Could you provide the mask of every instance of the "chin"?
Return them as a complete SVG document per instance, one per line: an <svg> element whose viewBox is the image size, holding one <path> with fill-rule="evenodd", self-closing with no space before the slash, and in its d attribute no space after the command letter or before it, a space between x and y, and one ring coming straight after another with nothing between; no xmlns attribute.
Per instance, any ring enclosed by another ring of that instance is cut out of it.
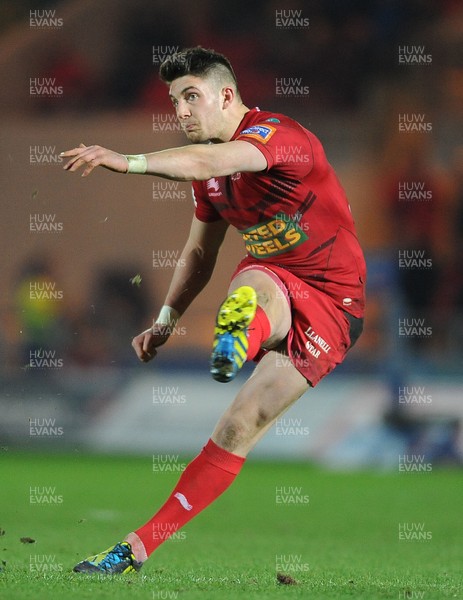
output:
<svg viewBox="0 0 463 600"><path fill-rule="evenodd" d="M195 144L204 142L205 141L201 135L197 132L190 132L186 134L188 139L190 142Z"/></svg>

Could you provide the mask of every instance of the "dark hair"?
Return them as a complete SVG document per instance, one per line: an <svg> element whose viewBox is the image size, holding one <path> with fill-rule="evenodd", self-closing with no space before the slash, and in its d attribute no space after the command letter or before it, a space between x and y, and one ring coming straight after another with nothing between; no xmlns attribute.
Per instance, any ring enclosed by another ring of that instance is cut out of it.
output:
<svg viewBox="0 0 463 600"><path fill-rule="evenodd" d="M211 49L205 49L199 46L188 48L171 55L166 58L161 65L159 73L162 81L169 84L176 79L185 75L206 76L212 71L218 67L221 72L225 68L235 85L237 87L237 81L232 67L228 59L223 55Z"/></svg>

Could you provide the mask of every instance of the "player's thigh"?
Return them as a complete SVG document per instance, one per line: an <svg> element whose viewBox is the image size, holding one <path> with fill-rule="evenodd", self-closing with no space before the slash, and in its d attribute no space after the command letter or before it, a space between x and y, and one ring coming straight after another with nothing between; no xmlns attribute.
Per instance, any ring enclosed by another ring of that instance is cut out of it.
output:
<svg viewBox="0 0 463 600"><path fill-rule="evenodd" d="M248 451L273 424L278 417L283 413L308 389L309 385L306 379L295 367L290 361L289 357L283 352L269 351L260 361L251 377L245 383L232 403L218 422L212 436L215 441L231 451Z"/></svg>
<svg viewBox="0 0 463 600"><path fill-rule="evenodd" d="M291 326L291 311L289 302L286 294L284 291L284 284L278 279L276 275L273 276L261 269L255 269L249 268L238 273L230 283L229 292L230 293L239 287L245 285L252 287L256 290L258 303L264 311L270 323L271 329L270 337L265 347L272 348L278 345L286 336Z"/></svg>

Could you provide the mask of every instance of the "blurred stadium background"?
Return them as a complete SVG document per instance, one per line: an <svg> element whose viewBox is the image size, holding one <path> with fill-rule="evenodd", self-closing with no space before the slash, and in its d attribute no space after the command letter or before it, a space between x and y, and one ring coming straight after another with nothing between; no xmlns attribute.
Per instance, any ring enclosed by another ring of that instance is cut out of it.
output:
<svg viewBox="0 0 463 600"><path fill-rule="evenodd" d="M74 449L110 452L197 452L240 383L222 386L209 381L207 364L215 313L235 264L244 253L239 235L229 232L212 282L193 305L178 331L153 365L138 365L129 343L132 337L148 326L159 310L193 215L189 185L147 177L123 176L100 170L87 179L61 171L60 150L94 142L125 153L145 152L185 144L157 73L162 58L179 48L199 44L225 53L234 65L245 104L290 114L319 136L348 193L368 263L368 306L365 332L345 363L295 406L256 449L254 457L302 458L328 465L351 467L374 466L398 471L401 455L422 463L462 465L463 274L460 265L463 230L463 9L458 0L349 0L221 2L197 0L193 5L177 0L27 2L23 0L3 0L0 10L0 110L2 125L2 180L0 336L0 438L3 452Z"/></svg>

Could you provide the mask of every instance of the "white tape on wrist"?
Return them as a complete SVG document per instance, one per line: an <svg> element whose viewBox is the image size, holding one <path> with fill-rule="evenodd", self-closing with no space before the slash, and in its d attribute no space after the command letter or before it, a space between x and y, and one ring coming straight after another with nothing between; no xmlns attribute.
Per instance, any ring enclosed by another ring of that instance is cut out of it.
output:
<svg viewBox="0 0 463 600"><path fill-rule="evenodd" d="M147 170L147 159L145 154L141 154L137 155L125 155L128 162L128 168L127 173L141 174L145 174Z"/></svg>
<svg viewBox="0 0 463 600"><path fill-rule="evenodd" d="M174 308L164 305L161 309L158 317L157 318L155 323L167 326L172 328L175 327L180 318L179 314Z"/></svg>

